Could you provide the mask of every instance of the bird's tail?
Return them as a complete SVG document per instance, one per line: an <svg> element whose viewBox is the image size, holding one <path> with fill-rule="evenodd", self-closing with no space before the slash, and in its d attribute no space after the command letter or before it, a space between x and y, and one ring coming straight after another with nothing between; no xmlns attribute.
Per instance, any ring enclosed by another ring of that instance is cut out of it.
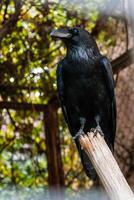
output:
<svg viewBox="0 0 134 200"><path fill-rule="evenodd" d="M89 158L83 149L81 149L81 147L79 143L79 142L76 141L76 145L78 149L79 154L81 159L81 162L83 166L85 172L88 177L95 181L98 177L96 172Z"/></svg>

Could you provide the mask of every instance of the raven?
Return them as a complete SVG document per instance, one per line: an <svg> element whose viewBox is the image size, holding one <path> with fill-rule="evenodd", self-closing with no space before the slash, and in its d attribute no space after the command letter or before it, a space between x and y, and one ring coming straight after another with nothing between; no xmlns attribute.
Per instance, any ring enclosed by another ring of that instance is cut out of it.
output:
<svg viewBox="0 0 134 200"><path fill-rule="evenodd" d="M112 152L114 148L114 143L116 128L116 103L114 91L114 82L111 64L108 59L104 56L100 54L99 50L95 41L90 33L84 29L79 27L75 27L73 28L63 28L51 31L51 36L53 37L62 39L65 44L67 51L66 55L59 63L57 69L57 85L59 97L61 105L65 120L67 123L71 134L75 141L84 169L86 173L91 179L95 180L97 176L95 170L92 165L88 157L84 151L80 146L78 139L79 135L92 131L95 133L98 131L102 134L104 134L104 138Z"/></svg>

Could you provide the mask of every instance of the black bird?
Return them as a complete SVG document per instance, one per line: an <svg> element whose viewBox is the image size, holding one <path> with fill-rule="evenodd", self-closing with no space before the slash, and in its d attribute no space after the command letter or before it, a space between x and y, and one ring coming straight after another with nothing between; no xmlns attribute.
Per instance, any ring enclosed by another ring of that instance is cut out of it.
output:
<svg viewBox="0 0 134 200"><path fill-rule="evenodd" d="M114 90L114 82L112 70L111 65L108 59L104 56L100 54L99 50L95 41L89 32L79 27L73 28L59 29L51 32L51 36L62 39L65 44L67 48L67 52L65 57L59 62L57 70L57 83L58 91L63 113L66 121L68 125L70 132L76 143L83 166L86 173L91 179L96 179L96 173L90 161L85 152L81 148L78 139L79 135L89 132L92 128L95 134L97 130L104 135L105 140L110 148L113 152L114 147L114 143L116 127L116 104Z"/></svg>

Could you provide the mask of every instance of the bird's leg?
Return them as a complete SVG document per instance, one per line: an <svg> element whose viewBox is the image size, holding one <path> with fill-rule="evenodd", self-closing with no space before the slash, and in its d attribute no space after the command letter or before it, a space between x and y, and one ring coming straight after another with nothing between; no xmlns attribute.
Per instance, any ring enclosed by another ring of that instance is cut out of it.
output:
<svg viewBox="0 0 134 200"><path fill-rule="evenodd" d="M95 121L97 125L95 128L91 128L91 130L90 131L94 133L94 137L95 135L96 137L97 133L101 133L99 134L104 137L104 135L101 128L99 124L100 120L100 117L98 115L95 117Z"/></svg>
<svg viewBox="0 0 134 200"><path fill-rule="evenodd" d="M80 117L80 128L76 135L72 138L75 140L76 140L76 138L80 137L79 136L84 134L84 131L83 131L86 121L86 119L82 117Z"/></svg>

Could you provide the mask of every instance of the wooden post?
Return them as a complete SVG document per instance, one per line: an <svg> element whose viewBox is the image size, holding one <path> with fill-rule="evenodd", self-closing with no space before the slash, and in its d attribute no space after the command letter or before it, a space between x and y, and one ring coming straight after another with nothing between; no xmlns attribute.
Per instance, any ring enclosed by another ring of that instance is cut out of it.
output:
<svg viewBox="0 0 134 200"><path fill-rule="evenodd" d="M95 134L91 132L84 136L80 136L79 140L81 145L89 157L104 187L107 193L111 200L134 200L134 196L132 191L126 181L118 165L106 143L103 137L102 137L98 132L96 136L93 135Z"/></svg>
<svg viewBox="0 0 134 200"><path fill-rule="evenodd" d="M61 156L60 140L58 130L58 122L57 109L55 105L54 104L50 104L46 107L44 115L45 128L46 142L46 149L48 165L48 171L49 177L48 179L50 188L59 189L62 187L64 187L64 175Z"/></svg>
<svg viewBox="0 0 134 200"><path fill-rule="evenodd" d="M130 25L132 33L133 41L133 46L134 44L134 7L133 0L128 0L128 12L127 13Z"/></svg>

